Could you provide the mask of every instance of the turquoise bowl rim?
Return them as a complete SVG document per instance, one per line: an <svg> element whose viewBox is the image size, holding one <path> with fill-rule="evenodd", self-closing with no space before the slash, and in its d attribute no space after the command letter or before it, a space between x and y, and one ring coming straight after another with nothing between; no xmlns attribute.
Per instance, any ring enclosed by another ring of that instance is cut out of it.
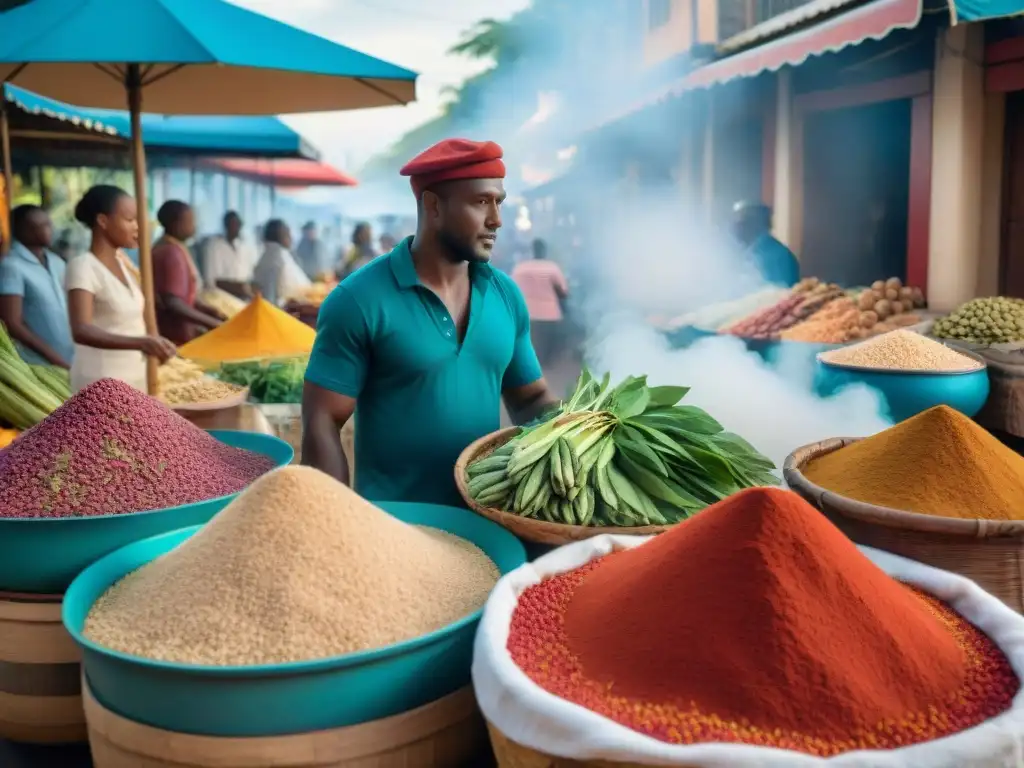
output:
<svg viewBox="0 0 1024 768"><path fill-rule="evenodd" d="M113 650L89 640L69 621L67 604L72 601L67 599L90 571L99 570L102 565L124 551L143 542L152 542L189 533L182 541L187 540L204 526L193 526L171 531L130 544L105 556L84 570L67 589L62 607L62 622L74 641L88 651L127 663L170 672L215 678L294 676L361 665L366 663L404 654L419 647L431 644L482 618L483 607L452 623L424 635L371 650L307 661L241 666L217 666L186 664L150 659ZM526 554L521 542L516 539L525 563ZM125 578L127 572L117 579Z"/></svg>
<svg viewBox="0 0 1024 768"><path fill-rule="evenodd" d="M853 372L900 376L910 375L914 376L935 377L968 376L987 372L987 362L979 355L971 351L960 349L954 349L948 345L943 345L948 348L974 360L979 363L980 367L968 370L950 371L914 370L893 369L872 367L865 367L829 362L822 359L822 355L828 352L821 352L816 355L816 361L824 367Z"/></svg>
<svg viewBox="0 0 1024 768"><path fill-rule="evenodd" d="M38 523L42 521L58 523L73 523L77 521L91 521L115 518L137 517L155 514L172 513L176 511L202 504L215 502L236 497L242 491L237 491L230 494L200 500L170 507L163 507L137 511L88 516L52 518L34 517L5 518L0 523L4 525L14 523ZM278 443L287 448L291 455L288 461L283 464L275 463L273 470L286 465L294 458L294 450L291 445L277 436L244 430L218 429L202 430L219 440L218 435L226 433L255 435L262 439ZM259 451L252 451L268 458L272 458Z"/></svg>

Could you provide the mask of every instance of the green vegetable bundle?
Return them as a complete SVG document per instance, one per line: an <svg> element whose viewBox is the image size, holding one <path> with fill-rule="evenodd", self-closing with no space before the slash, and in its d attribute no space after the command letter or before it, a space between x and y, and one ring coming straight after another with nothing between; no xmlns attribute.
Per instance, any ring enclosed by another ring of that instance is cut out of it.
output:
<svg viewBox="0 0 1024 768"><path fill-rule="evenodd" d="M70 384L67 371L53 366L36 366L25 363L20 357L5 327L0 322L0 420L17 429L25 430L38 423L55 410L70 396Z"/></svg>
<svg viewBox="0 0 1024 768"><path fill-rule="evenodd" d="M296 404L301 402L306 359L292 359L265 363L261 362L224 363L217 372L217 378L229 383L250 388L250 398L258 403L269 404Z"/></svg>
<svg viewBox="0 0 1024 768"><path fill-rule="evenodd" d="M549 522L580 525L629 527L674 524L743 488L778 484L773 463L740 437L727 431L702 409L678 404L689 390L682 387L647 387L646 377L629 377L612 389L607 374L600 383L584 369L574 393L553 418L522 431L516 438L467 467L468 492L478 504Z"/></svg>

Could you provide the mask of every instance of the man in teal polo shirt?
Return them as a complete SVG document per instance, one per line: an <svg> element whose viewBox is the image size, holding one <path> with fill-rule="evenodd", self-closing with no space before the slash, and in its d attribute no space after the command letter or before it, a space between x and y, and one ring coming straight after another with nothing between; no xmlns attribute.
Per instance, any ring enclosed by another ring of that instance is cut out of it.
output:
<svg viewBox="0 0 1024 768"><path fill-rule="evenodd" d="M359 407L355 441L357 491L367 499L462 504L452 476L455 459L470 442L498 428L501 398L517 424L529 421L556 403L548 388L530 340L529 318L523 297L511 278L488 265L501 222L500 207L504 199L502 149L494 143L452 139L433 146L407 164L400 173L409 177L418 205L417 233L348 277L329 296L320 309L316 340L306 372L303 400L303 461L347 483L349 474L338 431Z"/></svg>

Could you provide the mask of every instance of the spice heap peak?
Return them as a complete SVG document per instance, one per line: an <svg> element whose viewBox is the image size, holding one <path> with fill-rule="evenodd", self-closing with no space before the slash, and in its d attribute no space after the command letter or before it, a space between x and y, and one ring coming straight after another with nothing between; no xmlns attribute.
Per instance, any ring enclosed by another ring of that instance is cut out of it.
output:
<svg viewBox="0 0 1024 768"><path fill-rule="evenodd" d="M96 602L86 620L84 635L103 646L138 656L174 662L221 666L274 664L323 658L385 646L435 631L481 608L498 577L498 568L479 548L459 538L437 530L409 525L373 506L332 478L310 467L288 466L269 473L246 490L197 533L174 550L125 577Z"/></svg>
<svg viewBox="0 0 1024 768"><path fill-rule="evenodd" d="M984 366L980 362L941 343L909 330L898 329L856 344L821 353L820 359L826 363L852 367L942 373L956 373L979 370Z"/></svg>
<svg viewBox="0 0 1024 768"><path fill-rule="evenodd" d="M653 737L674 743L733 742L771 746L825 756L862 748L892 748L937 738L971 727L1008 708L1020 685L1007 660L989 639L942 604L895 581L876 566L818 512L789 490L757 488L738 493L638 547L613 553L525 591L513 617L508 648L514 660L534 681L549 691Z"/></svg>
<svg viewBox="0 0 1024 768"><path fill-rule="evenodd" d="M968 417L947 406L936 406L879 433L812 460L802 471L808 480L836 494L877 506L944 517L973 519L1024 520L1024 458L1007 447Z"/></svg>
<svg viewBox="0 0 1024 768"><path fill-rule="evenodd" d="M0 518L78 517L135 512L187 504L236 493L274 466L268 457L222 443L157 401L117 379L103 379L86 387L0 453Z"/></svg>

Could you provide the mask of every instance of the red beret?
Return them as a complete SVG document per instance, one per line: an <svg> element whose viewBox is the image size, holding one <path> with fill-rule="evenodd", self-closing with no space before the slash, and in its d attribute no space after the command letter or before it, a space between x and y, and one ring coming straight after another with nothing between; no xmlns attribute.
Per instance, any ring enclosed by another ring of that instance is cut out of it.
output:
<svg viewBox="0 0 1024 768"><path fill-rule="evenodd" d="M465 139L447 139L432 146L414 158L400 169L401 175L410 177L411 186L417 197L427 188L441 182L460 179L504 178L507 173L502 158L503 152L500 146L493 142L477 142Z"/></svg>

